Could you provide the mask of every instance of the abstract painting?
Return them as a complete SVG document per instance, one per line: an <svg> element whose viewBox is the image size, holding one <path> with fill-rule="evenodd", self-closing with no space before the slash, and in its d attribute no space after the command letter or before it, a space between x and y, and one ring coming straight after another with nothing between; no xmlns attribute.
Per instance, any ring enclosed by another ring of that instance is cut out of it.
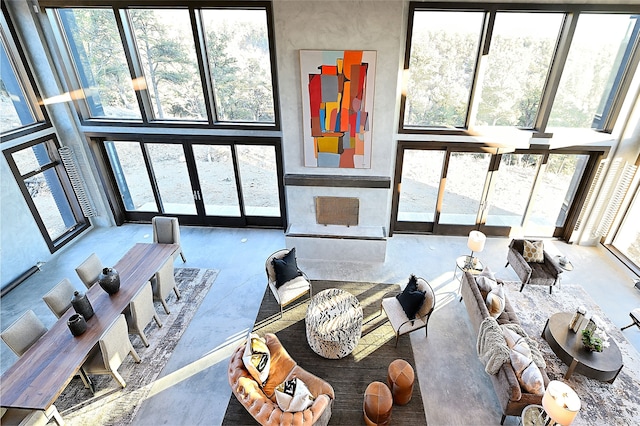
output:
<svg viewBox="0 0 640 426"><path fill-rule="evenodd" d="M301 50L300 55L303 107L304 150L305 166L312 167L341 168L371 168L372 123L373 101L376 55L376 51L349 50L337 51Z"/></svg>

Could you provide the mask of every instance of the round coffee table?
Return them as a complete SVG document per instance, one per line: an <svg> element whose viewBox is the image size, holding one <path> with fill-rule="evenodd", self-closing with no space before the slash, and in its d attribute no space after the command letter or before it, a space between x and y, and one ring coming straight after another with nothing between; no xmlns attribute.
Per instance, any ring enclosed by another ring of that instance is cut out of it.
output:
<svg viewBox="0 0 640 426"><path fill-rule="evenodd" d="M350 354L356 347L360 339L363 317L362 309L357 298L350 293L340 289L334 288L325 290L313 296L308 306L305 320L307 340L312 350L322 357L332 359L340 359Z"/></svg>
<svg viewBox="0 0 640 426"><path fill-rule="evenodd" d="M592 352L585 348L582 342L581 330L575 333L569 329L569 323L574 313L562 312L553 315L548 319L541 335L549 344L554 353L569 367L563 379L568 379L574 371L597 380L613 383L623 366L621 353L614 340L609 339L610 346L601 352Z"/></svg>

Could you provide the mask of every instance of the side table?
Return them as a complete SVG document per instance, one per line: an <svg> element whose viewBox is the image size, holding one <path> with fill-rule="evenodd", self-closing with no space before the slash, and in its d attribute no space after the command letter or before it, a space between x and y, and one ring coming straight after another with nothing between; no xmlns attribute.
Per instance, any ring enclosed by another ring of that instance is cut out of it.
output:
<svg viewBox="0 0 640 426"><path fill-rule="evenodd" d="M475 263L471 261L471 256L467 255L462 255L464 256L459 256L456 260L456 265L454 271L454 279L457 279L459 282L459 286L458 293L461 294L462 276L465 272L469 272L474 275L480 274L484 270L484 266L482 262L476 257L472 259L475 260ZM459 300L462 301L462 295Z"/></svg>
<svg viewBox="0 0 640 426"><path fill-rule="evenodd" d="M520 426L545 426L547 423L548 417L544 409L541 405L533 404L525 407L522 412L520 419Z"/></svg>

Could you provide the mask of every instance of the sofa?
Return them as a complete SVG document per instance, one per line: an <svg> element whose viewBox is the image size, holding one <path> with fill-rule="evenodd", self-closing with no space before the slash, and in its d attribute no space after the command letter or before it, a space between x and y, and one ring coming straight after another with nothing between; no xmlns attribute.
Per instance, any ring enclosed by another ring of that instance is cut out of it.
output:
<svg viewBox="0 0 640 426"><path fill-rule="evenodd" d="M327 425L331 416L331 408L335 397L333 388L330 384L300 367L290 356L284 348L275 334L267 333L264 336L271 358L268 378L262 387L245 368L242 358L246 343L241 344L233 353L230 360L228 370L228 380L233 393L238 400L260 425L298 425L302 426L313 425L322 426ZM276 401L275 390L277 386L283 382L295 378L302 380L315 399L312 405L303 411L293 412L285 412L281 410Z"/></svg>
<svg viewBox="0 0 640 426"><path fill-rule="evenodd" d="M525 407L532 404L541 405L543 395L528 393L521 386L510 361L501 364L496 373L489 375L502 410L502 416L500 424L504 423L506 416L520 416ZM475 278L471 273L465 272L462 277L461 294L472 325L477 336L490 314L485 302L486 296L481 293ZM496 319L498 324L517 324L519 329L520 322L505 293L504 310ZM549 378L544 367L539 367L546 388L549 382ZM532 350L538 351L536 345L532 342Z"/></svg>

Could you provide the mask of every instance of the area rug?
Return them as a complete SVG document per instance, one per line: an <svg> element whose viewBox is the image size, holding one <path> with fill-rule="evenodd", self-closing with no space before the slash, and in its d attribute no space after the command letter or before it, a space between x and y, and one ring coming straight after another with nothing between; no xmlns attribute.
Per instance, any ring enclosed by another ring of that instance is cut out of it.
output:
<svg viewBox="0 0 640 426"><path fill-rule="evenodd" d="M307 342L304 318L308 304L308 299L304 299L292 307L286 307L283 318L279 320L279 307L269 289L267 288L254 325L254 331L261 335L268 332L275 333L293 359L304 369L327 381L334 388L335 398L329 425L356 425L363 424L363 415L362 408L364 392L369 384L374 381L386 382L388 365L394 360L400 358L406 360L416 369L409 335L400 336L397 349L395 345L395 335L384 313L380 314L380 302L383 295L392 290L400 290L399 285L329 281L313 281L313 294L329 288L339 288L349 292L357 297L363 309L364 316L361 339L352 354L337 360L323 358L311 350ZM405 406L393 405L392 423L412 425L426 425L426 418L418 380L416 375L412 400ZM232 394L222 425L232 426L257 424L254 420Z"/></svg>
<svg viewBox="0 0 640 426"><path fill-rule="evenodd" d="M539 345L547 364L547 373L551 380L562 380L568 368L553 352L541 335L547 319L553 314L559 312L575 312L576 308L581 305L587 308L588 312L595 314L606 322L610 339L615 341L622 354L624 367L612 384L588 378L576 372L566 382L574 389L581 399L581 408L573 424L578 425L623 425L640 424L640 356L633 346L628 342L621 331L609 320L596 303L580 285L564 284L550 295L547 287L537 286L526 286L523 292L519 292L520 282L505 282L509 291L508 296L525 330Z"/></svg>
<svg viewBox="0 0 640 426"><path fill-rule="evenodd" d="M96 394L92 395L90 391L84 388L82 381L76 376L55 402L67 425L128 425L134 423L134 418L141 403L147 395L153 383L164 367L181 337L216 278L218 274L218 270L193 268L176 268L174 274L181 297L178 301L173 291L167 301L171 314L167 315L159 301L153 303L163 325L159 328L153 320L144 331L151 346L145 347L138 335L129 335L131 342L143 361L137 365L129 355L118 370L128 385L123 389L117 383L110 375L94 375L90 376L95 385Z"/></svg>

